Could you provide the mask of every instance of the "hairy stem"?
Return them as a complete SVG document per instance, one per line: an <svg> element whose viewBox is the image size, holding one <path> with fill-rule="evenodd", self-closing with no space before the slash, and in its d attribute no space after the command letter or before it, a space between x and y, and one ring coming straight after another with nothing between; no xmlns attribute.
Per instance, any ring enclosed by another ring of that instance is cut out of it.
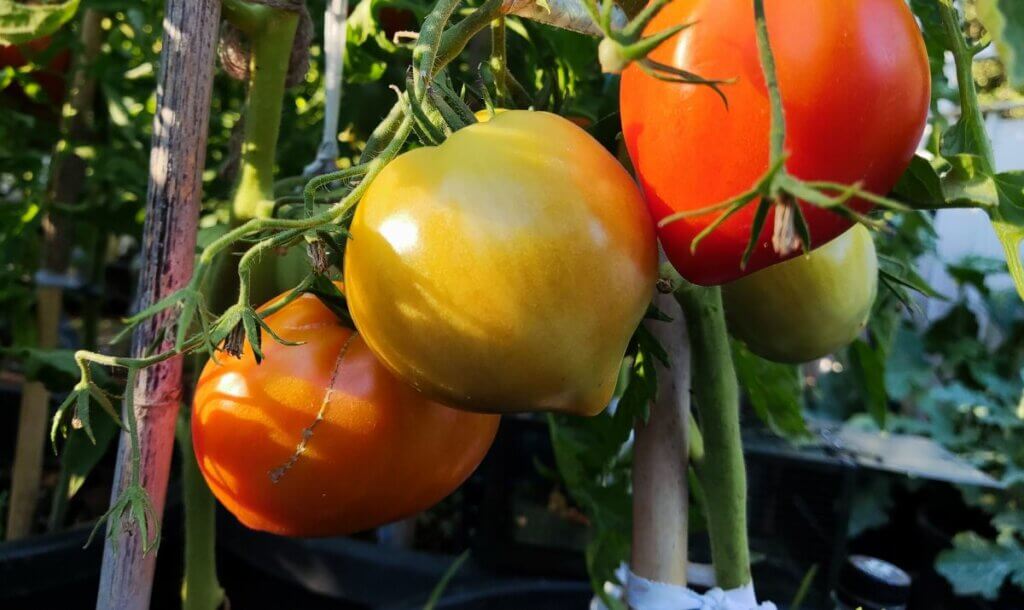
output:
<svg viewBox="0 0 1024 610"><path fill-rule="evenodd" d="M995 171L995 155L985 129L984 118L977 97L977 93L972 69L974 56L961 30L959 20L951 0L941 0L938 4L948 46L954 57L960 98L961 116L960 120L970 135L971 142L975 149L971 151L980 156L986 165L985 170L990 173Z"/></svg>
<svg viewBox="0 0 1024 610"><path fill-rule="evenodd" d="M776 65L770 42L766 20L763 0L754 0L755 22L757 37L757 43L761 65L770 101L771 115L770 142L770 165L774 166L785 154L786 122L784 109L778 82Z"/></svg>
<svg viewBox="0 0 1024 610"><path fill-rule="evenodd" d="M704 288L685 283L674 292L684 312L690 339L692 359L693 399L699 420L704 452L703 459L693 464L706 496L708 526L717 585L725 589L739 588L751 582L746 509L746 475L740 432L738 387L726 328L720 287Z"/></svg>
<svg viewBox="0 0 1024 610"><path fill-rule="evenodd" d="M235 223L269 216L273 207L273 187L276 146L279 134L285 87L292 46L298 22L298 14L290 11L274 10L267 13L260 26L250 34L251 50L248 98L244 116L244 139L241 151L240 178L233 198L231 210Z"/></svg>
<svg viewBox="0 0 1024 610"><path fill-rule="evenodd" d="M221 606L225 596L217 578L215 544L215 500L200 471L193 448L189 419L190 410L182 409L177 426L177 437L182 463L182 482L185 519L185 543L184 578L182 588L182 610L215 610Z"/></svg>

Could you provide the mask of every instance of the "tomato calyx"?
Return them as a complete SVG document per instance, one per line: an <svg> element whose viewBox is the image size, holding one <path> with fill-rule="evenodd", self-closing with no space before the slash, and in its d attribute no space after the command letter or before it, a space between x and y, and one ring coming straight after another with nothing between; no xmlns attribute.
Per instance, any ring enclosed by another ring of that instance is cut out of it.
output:
<svg viewBox="0 0 1024 610"><path fill-rule="evenodd" d="M802 249L806 253L813 249L810 231L800 204L806 204L828 210L853 222L860 223L877 230L885 229L885 223L859 211L850 204L855 201L861 200L892 211L909 212L912 208L892 199L864 190L862 182L847 184L829 181L804 181L787 172L786 164L789 154L785 149L786 133L786 119L778 83L776 64L769 37L763 0L754 0L756 38L760 61L770 101L771 117L769 168L751 189L725 201L699 209L682 211L665 217L657 224L661 228L683 219L718 213L717 217L692 239L690 246L691 253L695 253L701 242L733 215L756 201L757 205L749 239L739 267L745 269L757 245L769 212L774 212L773 232L771 241L774 251L782 257Z"/></svg>
<svg viewBox="0 0 1024 610"><path fill-rule="evenodd" d="M454 88L446 71L442 70L434 79L422 87L423 95L416 95L415 74L411 69L407 76L407 86L404 92L392 84L391 89L396 93L398 100L406 115L413 118L413 131L424 146L436 146L442 143L454 132L477 121L474 113Z"/></svg>
<svg viewBox="0 0 1024 610"><path fill-rule="evenodd" d="M648 54L670 38L694 25L690 23L679 24L645 37L644 30L658 14L672 0L656 0L648 4L624 26L616 27L615 4L613 0L600 0L584 0L583 5L604 36L599 46L599 58L602 69L605 73L620 74L630 63L635 63L646 73L655 78L670 82L708 86L728 105L726 97L719 86L729 84L733 80L707 79L696 74L648 58Z"/></svg>

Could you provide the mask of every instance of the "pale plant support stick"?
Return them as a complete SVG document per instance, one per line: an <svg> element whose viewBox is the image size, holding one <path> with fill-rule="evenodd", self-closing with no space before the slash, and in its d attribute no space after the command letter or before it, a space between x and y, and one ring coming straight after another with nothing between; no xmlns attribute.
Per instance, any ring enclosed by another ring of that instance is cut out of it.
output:
<svg viewBox="0 0 1024 610"><path fill-rule="evenodd" d="M167 0L163 25L163 41L150 164L150 174L143 241L143 267L138 292L140 310L184 287L192 276L201 188L201 173L204 166L215 54L221 9L219 0ZM138 372L136 385L125 390L134 394L134 415L125 413L124 420L138 419L139 476L159 518L163 509L174 442L174 430L181 392L182 359L179 355ZM135 526L113 538L106 538L97 609L142 610L149 607L156 553L145 553L149 541L143 540ZM168 347L158 339L173 311L166 311L140 324L133 334L133 354L138 355L154 341ZM129 434L121 432L112 502L130 485L133 440ZM110 518L108 531L126 528L122 518Z"/></svg>
<svg viewBox="0 0 1024 610"><path fill-rule="evenodd" d="M650 319L645 325L668 353L670 367L655 364L658 377L657 401L651 406L648 422L636 422L633 467L633 509L631 570L636 575L652 581L681 586L687 585L688 554L688 424L690 404L691 370L689 341L682 311L672 295L659 294L653 302L658 309L673 319L670 323Z"/></svg>
<svg viewBox="0 0 1024 610"><path fill-rule="evenodd" d="M348 0L330 0L324 14L324 40L325 66L324 71L325 95L324 121L322 138L315 160L305 167L303 174L307 176L318 175L337 170L336 160L339 154L338 137L339 115L343 84L344 55L346 46L347 28Z"/></svg>

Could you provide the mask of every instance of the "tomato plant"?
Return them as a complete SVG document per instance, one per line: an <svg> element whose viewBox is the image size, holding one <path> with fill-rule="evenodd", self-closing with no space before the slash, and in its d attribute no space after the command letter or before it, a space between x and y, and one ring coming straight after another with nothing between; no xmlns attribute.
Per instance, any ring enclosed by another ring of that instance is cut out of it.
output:
<svg viewBox="0 0 1024 610"><path fill-rule="evenodd" d="M337 535L360 531L417 513L448 495L472 473L492 443L500 417L455 410L428 400L392 376L369 351L361 336L341 324L331 311L312 295L303 295L267 317L266 322L285 340L302 343L290 346L267 341L262 364L258 366L248 345L241 358L208 363L197 384L192 419L192 434L198 465L216 497L243 523L252 528L293 536Z"/></svg>
<svg viewBox="0 0 1024 610"><path fill-rule="evenodd" d="M802 419L800 369L760 358L729 338L725 322L761 356L798 362L838 347L861 329L877 283L886 285L868 332L844 351L870 413L884 423L895 308L923 283L910 258L884 257L881 276L863 227L844 233L851 221L899 228L891 212L967 206L986 210L1010 247L1023 236L1021 174L996 169L971 81L975 50L950 0L912 0L927 42L902 1L678 0L667 2L523 2L440 0L363 0L344 22L344 1L332 1L324 18L325 44L310 42L322 16L304 14L303 2L200 2L170 1L89 16L95 28L68 28L100 57L76 63L76 77L96 75L96 95L82 95L67 116L97 120L86 138L62 124L28 171L6 169L0 190L6 199L35 206L16 213L27 230L64 213L78 197L45 198L49 148L81 156L92 205L81 218L133 217L147 192L142 268L132 354L75 350L66 363L80 378L58 411L53 430L94 436L98 405L125 428L108 532L135 527L140 535L112 540L104 574L135 574L101 590L99 607L146 607L149 555L166 485L168 432L182 384L182 355L217 355L198 382L191 434L184 434L187 586L189 610L221 606L212 572L213 491L247 525L284 534L332 534L366 528L423 509L456 487L481 459L496 431L496 411L548 411L561 480L592 528L586 557L598 596L626 557L638 576L672 585L685 581L687 521L708 530L715 582L721 589L752 591L739 389L772 430L795 437L814 433ZM946 54L956 63L961 119L949 129L938 121L925 156L910 160L923 124L930 88L925 48L936 75ZM30 22L73 13L78 0L19 9L26 17L0 17L0 33L16 32L20 42L56 31ZM986 0L996 46L1012 46L1020 31L1006 0ZM96 380L106 366L128 369L123 410ZM1 126L11 151L37 132L30 117L18 114ZM212 80L216 31L224 25L222 65L245 85ZM692 283L656 261L653 215L661 220L666 253ZM638 188L605 149L627 146L642 184ZM289 306L255 308L265 295L298 284ZM30 285L31 269L4 269L11 283ZM982 385L993 385L994 373L964 358ZM342 277L350 299L324 290ZM192 249L195 218L209 234ZM810 256L787 260L800 244L812 247ZM749 208L729 203L738 194L751 192ZM153 154L147 167L143 147L152 134ZM492 118L481 106L513 108ZM416 36L391 36L420 23ZM887 234L882 252L900 239Z"/></svg>
<svg viewBox="0 0 1024 610"><path fill-rule="evenodd" d="M904 0L854 0L828 1L766 0L766 10L787 126L787 169L798 178L862 184L868 191L884 194L894 186L914 154L925 124L930 98L929 64L921 34ZM697 23L654 51L650 59L716 79L734 79L721 87L727 103L708 87L685 87L653 78L635 64L623 73L621 88L622 132L654 218L659 220L677 212L700 210L748 191L769 168L769 101L759 59L750 1L675 0L650 23L652 31L683 23ZM772 247L773 220L769 218L745 269L740 264L754 224L755 205L737 211L693 250L692 241L717 215L707 214L681 219L660 229L660 237L670 262L689 280L702 285L722 284L782 260ZM850 226L848 219L817 207L801 205L814 247L827 242ZM863 212L869 207L864 201L852 205Z"/></svg>
<svg viewBox="0 0 1024 610"><path fill-rule="evenodd" d="M867 228L858 225L814 251L761 270L723 286L723 300L730 333L745 343L753 353L769 360L788 363L801 363L825 356L845 346L855 339L865 327L876 296L878 283L878 261L873 240Z"/></svg>
<svg viewBox="0 0 1024 610"><path fill-rule="evenodd" d="M346 254L345 274L352 317L371 348L392 371L429 395L461 408L490 412L550 410L592 415L604 409L612 395L623 353L651 298L656 276L656 251L653 225L632 180L614 158L581 129L563 118L543 112L508 111L457 132L444 145L411 151L394 160L373 183L357 209Z"/></svg>

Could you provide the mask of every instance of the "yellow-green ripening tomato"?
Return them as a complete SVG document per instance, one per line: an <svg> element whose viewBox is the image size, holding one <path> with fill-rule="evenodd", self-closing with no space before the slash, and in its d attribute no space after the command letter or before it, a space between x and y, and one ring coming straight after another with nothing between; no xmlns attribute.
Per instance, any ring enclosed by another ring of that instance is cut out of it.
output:
<svg viewBox="0 0 1024 610"><path fill-rule="evenodd" d="M723 286L723 299L729 330L734 337L743 341L753 353L769 360L787 363L802 363L828 355L852 342L866 325L877 292L878 264L876 250L869 231L861 225L857 225L835 239L808 254L772 266Z"/></svg>
<svg viewBox="0 0 1024 610"><path fill-rule="evenodd" d="M397 158L373 181L355 214L345 260L345 278L351 315L370 348L390 370L429 396L457 408L483 412L554 411L591 415L601 412L611 398L624 350L651 299L656 278L657 252L654 227L638 189L616 159L579 127L555 114L509 110L458 131L440 146L416 149Z"/></svg>

